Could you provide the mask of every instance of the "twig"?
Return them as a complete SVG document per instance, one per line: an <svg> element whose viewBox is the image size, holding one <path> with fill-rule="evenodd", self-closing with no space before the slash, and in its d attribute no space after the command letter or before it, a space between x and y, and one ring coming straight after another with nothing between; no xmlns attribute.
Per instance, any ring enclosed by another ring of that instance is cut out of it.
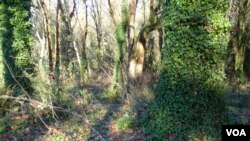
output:
<svg viewBox="0 0 250 141"><path fill-rule="evenodd" d="M43 121L42 117L38 114L38 116L40 120L44 125L48 130L49 128L49 126Z"/></svg>
<svg viewBox="0 0 250 141"><path fill-rule="evenodd" d="M54 108L62 109L61 108L61 107L54 106L49 104L43 103L45 102L41 102L31 99L23 98L10 96L6 95L2 95L1 94L0 99L13 99L17 100L15 99L20 100L27 101L31 103L36 103L45 107Z"/></svg>
<svg viewBox="0 0 250 141"><path fill-rule="evenodd" d="M12 71L10 67L4 58L3 57L3 61L4 63L7 67L10 73L12 78L13 78L16 83L22 90L27 96L30 100L31 99L28 93L23 87L16 79L15 76Z"/></svg>
<svg viewBox="0 0 250 141"><path fill-rule="evenodd" d="M120 84L114 81L110 76L104 69L102 66L101 68L103 71L112 82L118 85L120 85Z"/></svg>

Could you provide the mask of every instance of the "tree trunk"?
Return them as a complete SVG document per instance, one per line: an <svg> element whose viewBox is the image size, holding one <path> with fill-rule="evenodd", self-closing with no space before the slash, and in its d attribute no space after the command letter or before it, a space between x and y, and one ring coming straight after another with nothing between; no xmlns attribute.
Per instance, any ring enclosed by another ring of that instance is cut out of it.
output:
<svg viewBox="0 0 250 141"><path fill-rule="evenodd" d="M161 18L159 17L157 17L157 13L160 9L162 5L162 1L158 1L158 2L159 3L155 4L156 1L152 0L150 0L150 13L148 21L146 23L140 31L139 33L137 42L132 50L130 50L129 55L130 53L129 70L130 78L135 79L141 77L143 73L144 62L146 45L146 40L150 32L157 29L157 30L161 31ZM134 42L134 40L129 44L133 46ZM160 40L159 43L161 44L162 40ZM162 36L162 34L159 34L159 36ZM158 37L161 38L163 37Z"/></svg>
<svg viewBox="0 0 250 141"><path fill-rule="evenodd" d="M227 51L227 65L226 72L230 83L239 82L244 78L244 63L246 46L248 43L248 39L246 21L247 16L248 0L239 1L237 0L232 0L230 4L230 17L232 24L232 28L230 36L230 40L228 44Z"/></svg>
<svg viewBox="0 0 250 141"><path fill-rule="evenodd" d="M60 24L60 9L62 5L61 6L61 1L59 0L57 0L56 15L56 28L55 43L56 54L55 67L55 71L56 81L59 82L60 72L60 30L59 32L60 28L59 26L60 26L59 22Z"/></svg>
<svg viewBox="0 0 250 141"><path fill-rule="evenodd" d="M108 0L109 5L109 9L110 15L112 19L114 27L115 27L115 33L116 43L117 43L114 47L114 62L113 75L112 82L110 86L110 91L119 90L119 86L120 88L122 85L122 73L123 55L123 50L125 39L125 35L121 35L124 34L125 34L125 29L121 27L123 23L122 23L125 19L118 20L118 12L116 8L115 9L116 5L113 5L114 1L112 1ZM122 15L124 14L126 13L122 13ZM122 17L124 17L123 15Z"/></svg>
<svg viewBox="0 0 250 141"><path fill-rule="evenodd" d="M44 1L42 0L39 1L42 9L44 22L44 30L45 34L46 44L48 47L48 52L49 56L48 54L49 64L49 73L53 73L53 58L52 51L51 42L50 35L49 26L48 15L46 10Z"/></svg>
<svg viewBox="0 0 250 141"><path fill-rule="evenodd" d="M114 5L115 1L113 0L108 0L109 10L110 15L113 23L116 27L117 26L118 18L117 20L118 16L116 9L116 6L118 5Z"/></svg>
<svg viewBox="0 0 250 141"><path fill-rule="evenodd" d="M152 72L152 74L158 75L160 71L161 55L161 38L159 37L162 37L160 32L158 31L160 30L155 30L151 32L150 32L147 39L145 53L145 57L144 70L151 72Z"/></svg>
<svg viewBox="0 0 250 141"><path fill-rule="evenodd" d="M42 68L43 68L43 64L45 53L45 51L46 41L45 36L43 31L43 36L41 37L38 31L36 31L36 35L39 41L41 48L40 52L38 53L40 54L39 59L39 67Z"/></svg>
<svg viewBox="0 0 250 141"><path fill-rule="evenodd" d="M134 58L133 54L136 54L134 53L133 53L135 41L135 23L136 9L138 1L139 0L130 0L129 7L129 12L128 10L129 17L128 34L128 54L129 64L127 65L129 65L128 69L129 67L128 74L129 78L136 78L135 70L136 62L135 58Z"/></svg>
<svg viewBox="0 0 250 141"><path fill-rule="evenodd" d="M82 66L81 70L83 77L84 81L88 76L89 78L90 73L91 72L87 70L89 70L88 67L88 63L86 49L86 44L88 32L88 7L86 1L84 2L85 6L85 11L86 9L85 16L85 27L82 39L82 48L81 53L82 57L81 62L81 68Z"/></svg>
<svg viewBox="0 0 250 141"><path fill-rule="evenodd" d="M96 33L97 39L97 59L99 66L100 67L102 63L103 50L102 45L102 17L101 10L102 12L102 0L99 1L99 2L96 0L92 0L92 6L96 8L92 8L92 17L94 21Z"/></svg>
<svg viewBox="0 0 250 141"><path fill-rule="evenodd" d="M61 16L62 14L62 20L65 25L65 29L64 27L62 31L65 31L62 33L64 33L61 38L62 38L61 45L61 59L64 66L67 67L69 66L69 64L74 57L76 57L76 59L80 68L81 68L81 60L79 52L77 47L76 46L75 36L73 32L74 32L72 27L71 22L72 18L73 18L76 7L76 3L75 0L74 1L73 10L69 13L67 12L67 8L63 8L63 6L60 6ZM64 3L68 3L66 2L68 1L64 0Z"/></svg>

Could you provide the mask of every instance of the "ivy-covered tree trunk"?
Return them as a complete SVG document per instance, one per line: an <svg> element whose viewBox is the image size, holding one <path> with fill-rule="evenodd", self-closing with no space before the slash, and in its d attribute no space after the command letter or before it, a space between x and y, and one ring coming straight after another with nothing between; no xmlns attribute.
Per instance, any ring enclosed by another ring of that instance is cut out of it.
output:
<svg viewBox="0 0 250 141"><path fill-rule="evenodd" d="M231 83L238 82L242 81L244 78L244 64L246 45L247 47L249 37L248 33L249 31L247 25L248 4L248 0L240 0L242 1L236 0L232 0L230 4L230 17L232 25L230 40L228 44L227 53L227 66L226 70L228 79Z"/></svg>
<svg viewBox="0 0 250 141"><path fill-rule="evenodd" d="M113 24L115 27L115 33L116 44L114 47L114 65L113 69L112 80L111 84L109 88L110 92L114 92L118 94L120 94L120 91L123 84L123 80L122 82L124 76L122 75L124 58L124 52L126 45L125 46L126 36L126 29L128 25L128 21L127 16L128 13L127 6L126 2L123 0L122 3L121 7L122 15L120 20L117 16L118 14L117 8L115 8L114 1L110 1L110 0L108 2L109 6L109 10L113 23Z"/></svg>
<svg viewBox="0 0 250 141"><path fill-rule="evenodd" d="M3 74L4 80L4 85L6 86L13 85L15 84L10 72L7 67L6 64L10 66L10 68L15 69L15 65L14 60L15 59L10 56L14 56L12 54L13 47L12 49L13 39L13 28L10 22L10 20L4 20L6 19L10 19L12 16L11 12L9 10L9 5L5 2L7 1L2 1L4 2L1 2L0 12L1 14L0 21L1 27L0 32L1 38L0 36L1 44L1 48L3 56L1 64L2 62L4 66L4 70L1 70Z"/></svg>
<svg viewBox="0 0 250 141"><path fill-rule="evenodd" d="M225 112L223 91L224 87L224 56L229 35L230 23L226 15L228 8L228 0L197 0L193 3L186 0L172 0L165 4L163 24L164 30L164 45L162 49L163 58L162 63L162 69L160 79L156 88L155 102L149 106L147 115L142 122L144 127L144 133L152 135L150 140L163 140L161 139L171 140L171 138L175 140L195 140L198 136L202 136L208 140L217 140L220 135L220 129L223 122Z"/></svg>
<svg viewBox="0 0 250 141"><path fill-rule="evenodd" d="M4 55L3 60L5 66L4 71L5 79L4 77L6 87L11 86L11 87L16 86L21 87L16 84L20 83L21 86L27 90L32 90L30 81L25 75L26 71L29 74L33 72L33 67L30 62L31 41L31 24L29 21L31 0L18 0L14 1L4 0L0 2L1 6L0 20L1 22L1 47Z"/></svg>

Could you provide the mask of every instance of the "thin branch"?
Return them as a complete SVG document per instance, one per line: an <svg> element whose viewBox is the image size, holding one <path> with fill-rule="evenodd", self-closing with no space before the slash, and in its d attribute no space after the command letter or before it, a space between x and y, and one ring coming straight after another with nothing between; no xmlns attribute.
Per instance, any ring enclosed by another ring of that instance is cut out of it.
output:
<svg viewBox="0 0 250 141"><path fill-rule="evenodd" d="M116 81L112 79L110 75L106 72L102 66L101 67L101 68L103 71L111 81L114 81L112 82L118 85L121 85L119 83L115 82Z"/></svg>
<svg viewBox="0 0 250 141"><path fill-rule="evenodd" d="M3 57L3 61L4 63L7 67L11 75L11 76L16 83L22 90L26 95L27 96L29 101L31 101L32 100L30 96L29 95L29 94L17 80L15 77L15 76L12 71L12 70L9 65ZM45 125L45 123L42 119L40 115L38 113L38 116L39 118L46 128L48 127L46 123Z"/></svg>
<svg viewBox="0 0 250 141"><path fill-rule="evenodd" d="M42 102L40 102L36 100L19 97L15 97L6 95L2 95L1 94L0 99L8 99L21 100L26 101L32 103L31 105L34 109L35 108L34 104L36 103L38 105L42 107L46 107L51 108L61 109L63 107L53 106L53 105Z"/></svg>
<svg viewBox="0 0 250 141"><path fill-rule="evenodd" d="M11 76L18 86L19 86L29 99L31 99L28 93L23 87L17 80L12 70L9 65L5 59L4 57L3 60L4 63L7 67L11 75Z"/></svg>

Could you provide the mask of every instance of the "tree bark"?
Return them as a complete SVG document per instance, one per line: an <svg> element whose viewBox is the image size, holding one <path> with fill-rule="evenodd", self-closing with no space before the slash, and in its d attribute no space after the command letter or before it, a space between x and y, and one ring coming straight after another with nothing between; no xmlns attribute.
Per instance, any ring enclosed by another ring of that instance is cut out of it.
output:
<svg viewBox="0 0 250 141"><path fill-rule="evenodd" d="M59 82L60 72L60 30L59 32L60 28L60 10L62 5L60 0L57 0L56 15L56 27L55 42L56 55L55 66L55 74L57 82Z"/></svg>
<svg viewBox="0 0 250 141"><path fill-rule="evenodd" d="M116 27L117 25L118 19L117 21L118 15L115 7L117 6L113 4L116 2L113 0L108 0L109 10L110 15L113 23Z"/></svg>
<svg viewBox="0 0 250 141"><path fill-rule="evenodd" d="M136 9L138 1L139 0L130 0L129 7L129 12L128 10L129 18L129 23L127 31L128 30L127 34L128 32L128 54L129 64L128 69L129 67L128 74L129 78L136 78L135 69L136 61L135 63L135 58L133 56L134 53L133 53L135 41L135 23Z"/></svg>
<svg viewBox="0 0 250 141"><path fill-rule="evenodd" d="M102 33L102 12L101 14L102 8L102 0L99 1L99 2L96 0L92 0L92 7L96 7L94 8L92 8L92 17L94 21L95 27L97 38L97 48L98 46L97 55L97 59L100 67L102 63L102 36L103 36Z"/></svg>
<svg viewBox="0 0 250 141"><path fill-rule="evenodd" d="M163 1L161 0L156 4L155 5L156 1L152 0L150 0L150 13L148 21L146 23L140 31L138 37L137 42L134 47L129 54L132 56L130 56L129 67L129 73L131 78L134 79L141 77L143 73L144 62L145 58L146 46L146 40L150 32L154 30L158 30L160 31L162 30L161 21L161 17L157 15L162 5ZM162 37L162 32L159 32L161 37L158 37L161 39ZM163 40L160 40L159 41L161 47L162 41ZM134 39L130 44L133 46Z"/></svg>
<svg viewBox="0 0 250 141"><path fill-rule="evenodd" d="M42 68L43 67L43 63L45 54L45 51L46 41L45 36L43 31L43 37L41 37L38 31L36 31L36 35L39 41L41 48L40 52L38 53L40 54L39 59L39 67Z"/></svg>
<svg viewBox="0 0 250 141"><path fill-rule="evenodd" d="M85 24L84 31L82 39L82 48L81 52L82 56L81 62L82 61L81 65L83 70L80 70L84 73L83 76L84 74L84 78L85 80L87 76L88 78L91 72L90 73L90 69L88 69L88 63L86 49L86 44L88 32L88 7L86 1L84 1L86 13L85 11Z"/></svg>
<svg viewBox="0 0 250 141"><path fill-rule="evenodd" d="M232 84L233 83L238 82L244 78L244 64L246 45L247 47L249 37L247 33L248 33L246 24L247 20L248 4L248 0L244 0L240 1L236 0L232 0L230 4L230 17L232 25L231 33L230 34L230 38L227 49L227 60L226 58L227 64L226 72L230 83Z"/></svg>
<svg viewBox="0 0 250 141"><path fill-rule="evenodd" d="M53 73L53 60L52 49L50 35L49 27L49 23L47 11L45 7L45 4L43 0L41 0L39 1L42 9L44 22L44 30L45 34L44 35L46 40L46 44L48 48L48 53L49 55L48 54L49 64L49 73Z"/></svg>
<svg viewBox="0 0 250 141"><path fill-rule="evenodd" d="M115 1L108 0L109 8L109 12L113 22L113 24L115 28L114 34L115 34L116 41L116 45L114 47L114 64L113 73L112 82L110 86L110 90L113 91L116 89L117 90L119 90L119 86L120 88L122 85L122 73L123 55L123 50L125 39L121 39L126 36L121 34L125 34L125 29L121 27L123 23L122 23L125 19L118 20L118 14L117 10L113 4ZM122 15L124 14L126 13L122 13ZM122 16L123 18L126 16Z"/></svg>

